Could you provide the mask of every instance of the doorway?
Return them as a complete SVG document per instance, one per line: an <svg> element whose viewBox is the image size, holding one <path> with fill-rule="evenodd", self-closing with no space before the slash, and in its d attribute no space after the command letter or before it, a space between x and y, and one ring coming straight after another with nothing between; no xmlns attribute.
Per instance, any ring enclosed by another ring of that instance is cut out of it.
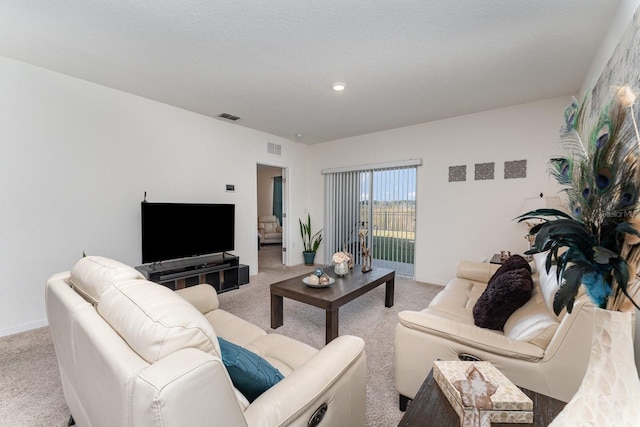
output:
<svg viewBox="0 0 640 427"><path fill-rule="evenodd" d="M279 268L287 263L287 257L286 246L288 230L287 213L287 201L288 197L286 176L288 169L270 165L257 164L257 208L256 217L258 221L258 243L257 248L258 272L271 268Z"/></svg>

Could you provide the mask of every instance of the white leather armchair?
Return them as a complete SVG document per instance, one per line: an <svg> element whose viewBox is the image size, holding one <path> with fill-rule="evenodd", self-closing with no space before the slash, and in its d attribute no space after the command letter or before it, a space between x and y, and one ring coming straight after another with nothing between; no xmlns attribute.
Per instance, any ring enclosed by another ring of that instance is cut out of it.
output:
<svg viewBox="0 0 640 427"><path fill-rule="evenodd" d="M282 243L282 228L279 223L277 217L274 215L267 216L258 216L258 232L260 239L260 244Z"/></svg>
<svg viewBox="0 0 640 427"><path fill-rule="evenodd" d="M458 264L457 274L423 311L400 311L395 333L395 363L396 385L400 398L400 406L403 411L409 399L413 399L418 389L432 367L434 360L454 360L472 357L491 362L515 384L564 401L569 401L580 385L588 364L593 326L594 306L584 292L576 299L571 315L563 311L558 317L553 313L552 302L558 287L554 265L548 275L544 269L544 254L537 254L534 272L534 289L530 300L511 315L504 326L504 331L486 329L475 326L472 311L475 303L486 287L487 283L499 265L462 261Z"/></svg>
<svg viewBox="0 0 640 427"><path fill-rule="evenodd" d="M202 284L174 292L163 286L147 281L132 267L101 257L82 258L69 272L55 274L48 280L45 291L47 312L66 402L77 424L81 426L243 426L365 426L366 360L363 339L342 335L320 350L279 334L268 334L262 329L219 308L217 296L211 285ZM250 403L234 386L221 357L218 336L258 354L281 372L284 377Z"/></svg>

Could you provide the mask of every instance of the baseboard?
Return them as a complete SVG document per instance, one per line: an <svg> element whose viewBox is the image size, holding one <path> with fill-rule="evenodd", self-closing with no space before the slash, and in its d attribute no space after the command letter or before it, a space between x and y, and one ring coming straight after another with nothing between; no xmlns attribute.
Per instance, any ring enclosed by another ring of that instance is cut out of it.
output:
<svg viewBox="0 0 640 427"><path fill-rule="evenodd" d="M16 334L22 332L48 326L48 322L46 318L41 320L27 323L2 329L0 329L0 337L3 337Z"/></svg>

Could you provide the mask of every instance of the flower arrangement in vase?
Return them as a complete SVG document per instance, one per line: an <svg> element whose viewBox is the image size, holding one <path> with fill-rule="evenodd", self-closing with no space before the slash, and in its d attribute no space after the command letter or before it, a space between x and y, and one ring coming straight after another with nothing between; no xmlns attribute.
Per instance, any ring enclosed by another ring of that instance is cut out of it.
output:
<svg viewBox="0 0 640 427"><path fill-rule="evenodd" d="M351 259L350 255L346 252L335 252L332 257L332 261L334 264L334 270L335 274L339 276L343 276L349 273L350 268L349 263Z"/></svg>

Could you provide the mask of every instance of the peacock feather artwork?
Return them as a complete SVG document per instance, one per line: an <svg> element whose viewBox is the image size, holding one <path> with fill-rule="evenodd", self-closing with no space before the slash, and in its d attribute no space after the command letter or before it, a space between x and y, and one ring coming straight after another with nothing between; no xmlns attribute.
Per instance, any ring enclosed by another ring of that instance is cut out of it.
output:
<svg viewBox="0 0 640 427"><path fill-rule="evenodd" d="M539 209L517 217L520 222L536 218L543 221L530 229L530 234L535 236L535 244L526 254L547 252L546 267L548 272L553 262L557 263L557 275L561 285L554 299L554 310L558 315L564 307L570 313L580 286L584 285L586 292L594 303L601 308L619 310L625 299L638 307L630 296L638 285L636 278L640 257L640 152L640 139L634 107L635 95L628 86L616 87L605 106L591 115L590 97L586 97L580 104L575 99L564 111L564 123L560 132L560 142L565 156L551 158L548 171L562 185L567 201L568 213L553 209Z"/></svg>

